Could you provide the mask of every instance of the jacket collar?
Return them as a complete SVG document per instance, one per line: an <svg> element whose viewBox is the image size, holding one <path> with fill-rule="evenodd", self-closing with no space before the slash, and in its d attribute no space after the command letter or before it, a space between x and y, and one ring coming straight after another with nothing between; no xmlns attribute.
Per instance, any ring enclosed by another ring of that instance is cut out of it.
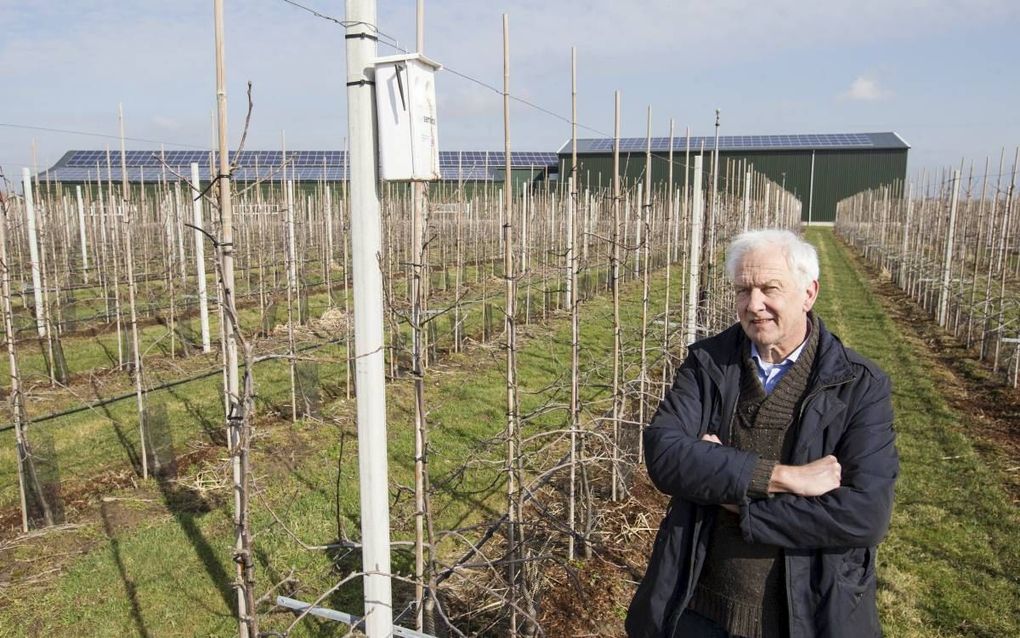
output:
<svg viewBox="0 0 1020 638"><path fill-rule="evenodd" d="M727 387L727 375L739 374L741 351L747 339L739 321L719 334L691 345L691 354L696 357L708 375L719 388ZM819 340L814 369L808 383L808 394L819 388L842 384L854 379L854 373L845 348L837 336L828 331L821 319L818 317Z"/></svg>

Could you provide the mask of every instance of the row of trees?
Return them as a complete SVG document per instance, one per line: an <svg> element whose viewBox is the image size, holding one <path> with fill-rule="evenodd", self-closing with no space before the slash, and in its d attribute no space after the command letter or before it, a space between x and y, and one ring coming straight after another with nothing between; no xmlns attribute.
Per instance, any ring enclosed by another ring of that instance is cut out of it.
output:
<svg viewBox="0 0 1020 638"><path fill-rule="evenodd" d="M795 224L800 208L791 198L765 200L765 191L779 188L744 166L730 165L714 199L704 169L711 156L670 157L682 180L665 176L659 187L616 180L613 189L575 190L572 179L558 189L546 184L520 184L508 192L496 184L466 185L459 189L432 188L423 208L408 189L390 188L384 197L385 269L388 290L390 375L419 382L420 441L420 583L432 583L453 567L431 553L444 530L428 530L427 413L423 383L430 365L445 354L484 340L505 344L508 331L495 325L497 317L513 317L521 325L569 315L575 327L568 395L572 397L561 436L529 441L527 435L506 433L506 443L516 441L508 494L517 508L513 559L520 594L537 591L526 575L539 573L528 556L540 542L523 520L534 513L526 503L534 482L564 478L567 495L561 539L569 556L588 552L597 514L591 493L601 464L608 472L606 497L620 499L639 444L632 425L645 420L689 336L703 334L728 322L731 308L717 263L721 242L746 226ZM4 245L27 247L29 205L35 206L41 275L45 272L43 309L61 315L67 281L105 297L104 284L113 299L109 324L101 311L93 321L100 334L121 331L137 330L144 312L175 314L159 328L181 343L189 332L180 326L197 319L185 300L205 281L213 319L223 316L217 284L197 276L200 262L211 275L222 272L222 260L211 250L207 253L192 240L181 253L174 218L185 211L169 205L175 192L198 194L195 185L179 180L145 190L123 182L113 186L113 207L106 188L100 203L81 188L85 217L60 215L68 188L31 188L35 201L8 199L5 220L20 229ZM342 185L315 184L299 199L294 184L267 185L255 202L237 204L235 254L251 278L253 293L245 302L259 319L247 327L259 332L274 303L287 304L286 330L253 343L252 356L284 358L293 370L298 360L294 329L309 316L298 301L304 290L319 291L323 307L349 308L346 202ZM605 293L614 296L615 349L610 404L584 397L584 349L580 340L584 302ZM46 338L14 329L15 324L30 325L37 307L7 293L10 305L12 389L18 387L17 349L38 339L64 344L74 364L74 351L95 339L44 320ZM145 441L145 405L158 390L144 383L146 365L160 358L178 357L184 350L148 352L124 339L124 366L112 366L137 388L139 445ZM620 315L621 292L629 281L641 287L642 320L636 334L626 334ZM102 237L105 224L108 244L85 242L86 254L115 273L100 267L82 268L81 252L63 242L45 241L55 235ZM205 214L183 227L209 245L222 234L218 217ZM22 406L17 430L28 480L31 484L31 423ZM31 260L4 259L9 277L32 275ZM156 302L145 309L129 294L133 283L148 287ZM156 280L127 276L129 260L136 273L143 262L164 273ZM512 282L516 309L508 312L500 280ZM668 290L658 309L650 305L653 284ZM193 205L216 211L218 204L197 196ZM313 281L306 271L323 262L329 264ZM222 334L210 329L210 348L222 344ZM60 420L39 424L60 436ZM280 286L270 284L271 273L280 270ZM79 376L57 382L73 388ZM432 590L422 589L422 611ZM350 372L343 387L354 394ZM300 402L301 393L292 389L291 402ZM344 312L343 335L351 335ZM249 244L258 247L246 263ZM24 406L21 392L10 397ZM427 214L415 222L416 208ZM518 415L526 429L529 415Z"/></svg>
<svg viewBox="0 0 1020 638"><path fill-rule="evenodd" d="M894 280L897 285L922 306L944 328L960 338L978 357L1017 388L1020 367L1020 247L1017 243L1018 213L1015 181L1020 148L1009 167L1004 149L997 164L986 158L983 166L953 169L934 175L924 175L916 182L892 185L858 194L837 204L836 232Z"/></svg>

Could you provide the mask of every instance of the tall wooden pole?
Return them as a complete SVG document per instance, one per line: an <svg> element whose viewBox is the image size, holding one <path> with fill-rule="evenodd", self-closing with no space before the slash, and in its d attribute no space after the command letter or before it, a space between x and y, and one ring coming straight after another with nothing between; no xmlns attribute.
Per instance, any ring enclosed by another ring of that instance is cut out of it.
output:
<svg viewBox="0 0 1020 638"><path fill-rule="evenodd" d="M577 122L576 48L571 47L571 168L568 180L567 242L567 295L571 318L571 384L570 407L570 468L568 510L569 537L568 542L568 559L573 560L575 556L576 514L577 435L580 424L579 387L579 297L577 289L577 258L576 235L577 193L577 156L576 152Z"/></svg>
<svg viewBox="0 0 1020 638"><path fill-rule="evenodd" d="M619 498L619 426L622 418L623 402L621 383L621 361L622 339L620 313L620 239L619 235L620 225L620 215L622 191L619 171L620 133L620 91L615 91L613 162L612 203L613 219L611 233L611 262L610 275L612 284L613 302L613 421L611 481L611 497L614 502Z"/></svg>
<svg viewBox="0 0 1020 638"><path fill-rule="evenodd" d="M13 417L15 431L19 494L23 532L29 532L29 527L26 492L26 463L29 459L23 421L24 411L16 348L16 344L11 303L10 274L7 246L7 208L6 203L0 213L0 295L2 295L2 308L5 336L9 361L10 392L9 396Z"/></svg>
<svg viewBox="0 0 1020 638"><path fill-rule="evenodd" d="M427 288L423 280L425 274L425 245L426 221L425 182L414 180L412 184L411 290L412 356L415 402L415 448L414 453L415 497L415 573L416 629L420 631L424 629L427 621L431 626L431 619L426 617L425 535L427 466L427 429L424 394L425 347L425 297ZM424 42L424 0L418 0L416 16L417 52L422 55Z"/></svg>
<svg viewBox="0 0 1020 638"><path fill-rule="evenodd" d="M712 162L712 186L709 221L707 231L708 251L706 268L708 273L709 281L711 281L715 265L715 249L716 227L718 219L718 208L719 202L718 185L720 169L719 141L720 121L721 110L716 108L715 129Z"/></svg>
<svg viewBox="0 0 1020 638"><path fill-rule="evenodd" d="M638 243L637 250L643 253L642 284L642 301L639 380L638 406L638 458L640 463L643 456L643 430L647 403L646 394L649 382L647 354L649 297L650 287L650 249L651 245L650 222L652 203L652 176L651 131L652 114L650 105L647 109L646 140L646 161L644 199L641 203L641 212L637 228L642 229L641 236L645 240Z"/></svg>
<svg viewBox="0 0 1020 638"><path fill-rule="evenodd" d="M133 374L139 423L140 451L143 478L148 478L148 453L143 384L143 374L136 304L136 284L134 276L134 262L132 238L132 218L130 208L129 182L127 174L124 139L123 109L120 105L119 112L122 182L122 220L124 235L125 257L127 272L133 360Z"/></svg>
<svg viewBox="0 0 1020 638"><path fill-rule="evenodd" d="M220 227L221 301L223 314L225 345L224 350L226 374L227 433L229 450L231 454L234 503L234 560L236 567L234 586L237 594L238 629L240 638L255 638L258 634L258 625L254 607L253 561L249 528L247 475L249 467L245 406L241 396L238 357L239 326L236 319L234 261L234 240L230 164L229 160L223 7L223 0L214 0L218 154L218 185L220 212Z"/></svg>
<svg viewBox="0 0 1020 638"><path fill-rule="evenodd" d="M694 158L694 175L692 213L689 256L690 264L688 271L688 299L686 317L687 324L685 338L686 346L691 344L698 338L698 310L700 273L702 250L702 230L704 219L704 198L702 184L703 159L700 154Z"/></svg>
<svg viewBox="0 0 1020 638"><path fill-rule="evenodd" d="M671 267L675 242L674 227L679 227L679 220L675 210L673 150L674 142L674 122L671 117L669 125L669 136L668 141L669 147L667 159L668 165L668 173L666 186L668 199L665 223L666 236L665 265L664 309L663 318L663 332L661 345L663 354L663 364L661 382L663 396L668 386L669 377L672 371L672 359L670 351L670 327L671 323L670 308L671 274Z"/></svg>
<svg viewBox="0 0 1020 638"><path fill-rule="evenodd" d="M515 270L513 220L513 186L511 166L510 123L510 97L509 26L508 15L503 14L503 73L504 167L505 172L503 192L504 219L503 228L503 245L505 292L506 384L507 452L508 542L508 579L510 586L510 600L514 602L510 615L510 636L516 636L518 623L517 603L521 592L519 554L520 532L519 525L520 519L517 470L518 462L518 399L516 355L516 294L517 290Z"/></svg>

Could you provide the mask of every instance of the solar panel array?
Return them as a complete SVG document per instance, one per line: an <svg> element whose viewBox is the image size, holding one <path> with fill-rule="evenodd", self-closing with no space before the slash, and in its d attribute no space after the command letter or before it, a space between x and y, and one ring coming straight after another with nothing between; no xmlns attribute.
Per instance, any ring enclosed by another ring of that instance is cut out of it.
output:
<svg viewBox="0 0 1020 638"><path fill-rule="evenodd" d="M128 179L133 182L154 181L162 178L175 179L174 172L190 178L190 163L198 163L202 180L209 180L214 173L210 168L215 156L210 151L125 151ZM84 150L69 152L52 168L42 173L39 178L60 181L120 180L121 155L119 151L110 151L108 160L107 151ZM493 180L502 178L505 153L486 151L441 151L439 155L441 176L446 180ZM348 178L347 155L345 151L291 151L286 153L286 178L300 181L343 180ZM283 180L284 151L242 151L233 174L234 179L242 181L265 179ZM558 164L557 153L520 151L511 153L512 169L556 170ZM231 162L236 158L235 153L230 153Z"/></svg>
<svg viewBox="0 0 1020 638"><path fill-rule="evenodd" d="M756 135L740 136L719 136L719 151L793 150L800 149L862 149L879 147L878 138L889 134L856 133L843 134ZM578 140L578 151L585 152L608 153L613 152L614 140L609 138ZM620 138L620 152L638 152L645 151L647 147L647 138ZM699 151L703 146L705 150L715 150L715 136L691 136L690 141L690 149ZM655 137L651 139L651 152L669 152L669 137ZM686 136L674 136L673 141L673 151L684 151L688 142ZM562 148L560 152L569 152L570 148L569 143Z"/></svg>

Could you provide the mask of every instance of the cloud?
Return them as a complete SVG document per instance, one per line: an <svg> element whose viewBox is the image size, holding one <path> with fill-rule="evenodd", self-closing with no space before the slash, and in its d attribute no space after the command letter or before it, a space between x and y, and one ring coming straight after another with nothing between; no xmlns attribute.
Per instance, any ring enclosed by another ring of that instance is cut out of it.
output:
<svg viewBox="0 0 1020 638"><path fill-rule="evenodd" d="M180 130L181 125L178 119L173 117L157 114L152 117L151 121L153 125L159 128L169 130Z"/></svg>
<svg viewBox="0 0 1020 638"><path fill-rule="evenodd" d="M889 91L879 86L875 79L865 76L858 76L851 84L847 91L841 93L839 97L846 100L867 101L875 101L887 98L892 94Z"/></svg>

